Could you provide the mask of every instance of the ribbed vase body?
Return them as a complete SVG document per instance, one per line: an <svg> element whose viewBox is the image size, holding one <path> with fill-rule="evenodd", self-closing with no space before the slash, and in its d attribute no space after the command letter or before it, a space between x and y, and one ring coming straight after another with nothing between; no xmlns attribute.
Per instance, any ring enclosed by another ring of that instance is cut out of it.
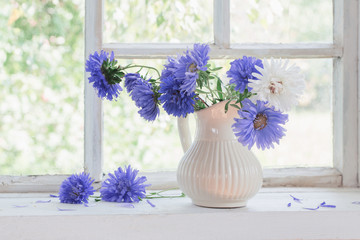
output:
<svg viewBox="0 0 360 240"><path fill-rule="evenodd" d="M221 208L236 207L242 207L246 205L248 199L254 196L259 190L262 184L262 169L260 164L254 154L237 141L232 131L231 127L237 114L235 108L229 106L229 112L224 112L225 102L221 102L211 107L197 112L196 115L197 127L195 137L193 143L180 161L177 172L177 180L181 189L186 195L192 199L193 203L200 206Z"/></svg>

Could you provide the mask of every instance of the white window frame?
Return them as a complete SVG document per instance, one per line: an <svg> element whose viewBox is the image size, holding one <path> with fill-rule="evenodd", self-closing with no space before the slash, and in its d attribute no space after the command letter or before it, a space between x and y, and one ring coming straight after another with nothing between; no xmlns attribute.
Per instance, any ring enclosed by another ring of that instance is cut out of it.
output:
<svg viewBox="0 0 360 240"><path fill-rule="evenodd" d="M358 187L360 180L359 176L360 169L358 149L360 149L358 121L360 114L358 106L359 96L358 82L360 78L358 57L359 57L359 18L360 6L358 0L333 0L333 43L306 43L284 44L230 44L230 0L214 0L214 42L211 46L210 58L215 59L231 59L246 55L259 57L304 58L333 58L333 147L334 168L304 168L264 169L264 187L284 186L305 187ZM91 54L96 51L104 50L109 52L114 51L116 57L126 59L146 59L165 58L170 55L175 55L180 51L184 51L193 44L153 44L103 43L103 24L104 0L85 0L85 59ZM85 73L85 120L84 167L99 183L103 176L103 114L102 101L97 96L93 88L88 82L88 73ZM67 175L46 176L41 175L20 177L8 176L0 176L0 192L57 191L60 183ZM153 187L158 189L178 186L176 185L176 172L159 172L146 174Z"/></svg>

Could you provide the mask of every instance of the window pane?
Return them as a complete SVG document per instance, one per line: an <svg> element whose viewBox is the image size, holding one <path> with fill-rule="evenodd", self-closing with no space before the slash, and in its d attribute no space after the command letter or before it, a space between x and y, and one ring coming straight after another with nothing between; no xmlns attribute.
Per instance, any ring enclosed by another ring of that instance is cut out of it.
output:
<svg viewBox="0 0 360 240"><path fill-rule="evenodd" d="M303 42L332 42L333 13L332 4L332 0L270 0L255 0L237 1L233 0L231 3L231 43L256 42L284 43Z"/></svg>
<svg viewBox="0 0 360 240"><path fill-rule="evenodd" d="M171 117L162 109L160 109L160 117L153 122L149 122L140 117L137 111L139 110L129 96L125 89L124 89L117 101L112 101L104 100L104 172L111 172L120 166L131 164L132 166L144 171L159 170L173 170L177 168L177 165L183 154L178 134L177 126L175 117ZM131 63L152 66L161 69L166 60L119 60L120 65L126 65ZM152 72L149 76L156 77L156 73ZM147 74L142 70L143 75ZM134 73L138 70L134 68Z"/></svg>
<svg viewBox="0 0 360 240"><path fill-rule="evenodd" d="M3 9L0 13L1 26L0 31L0 65L4 66L0 74L0 175L52 174L69 173L82 170L83 162L83 76L84 70L83 51L83 31L84 1L65 0L63 1L7 1L2 4Z"/></svg>
<svg viewBox="0 0 360 240"><path fill-rule="evenodd" d="M146 43L167 42L175 43L184 42L213 42L213 3L205 0L195 0L191 1L181 0L155 0L151 1L143 0L106 0L105 9L104 34L104 42L121 42L130 43L135 42L137 43L142 42Z"/></svg>

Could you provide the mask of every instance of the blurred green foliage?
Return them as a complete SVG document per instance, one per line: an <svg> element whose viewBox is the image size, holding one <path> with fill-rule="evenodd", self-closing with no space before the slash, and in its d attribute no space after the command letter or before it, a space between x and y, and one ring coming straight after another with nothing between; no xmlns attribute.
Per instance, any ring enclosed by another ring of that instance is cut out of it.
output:
<svg viewBox="0 0 360 240"><path fill-rule="evenodd" d="M18 175L23 174L41 174L68 173L81 170L83 163L83 71L84 67L83 52L83 31L84 5L83 1L60 0L56 1L34 1L18 0L4 3L0 12L0 63L1 67L0 76L0 174Z"/></svg>
<svg viewBox="0 0 360 240"><path fill-rule="evenodd" d="M152 43L156 42L189 43L197 42L208 43L213 43L213 6L212 1L204 0L196 0L192 1L184 0L129 0L105 0L105 7L104 36L104 42L123 42L127 43L138 42Z"/></svg>

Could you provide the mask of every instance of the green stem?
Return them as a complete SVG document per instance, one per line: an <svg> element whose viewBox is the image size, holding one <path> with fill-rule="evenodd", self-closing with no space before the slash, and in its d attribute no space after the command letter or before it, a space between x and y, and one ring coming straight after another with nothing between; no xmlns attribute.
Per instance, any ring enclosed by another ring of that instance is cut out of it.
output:
<svg viewBox="0 0 360 240"><path fill-rule="evenodd" d="M180 194L182 195L169 196L165 196L161 195L157 196L146 196L145 199L149 199L164 198L171 198L169 199L176 198L180 198L185 197L185 194L183 193Z"/></svg>
<svg viewBox="0 0 360 240"><path fill-rule="evenodd" d="M160 191L151 193L148 195L146 195L145 199L149 199L162 198L180 198L185 197L185 194L183 193L179 194L181 195L167 196L161 195L161 193L162 193L173 190L177 190L177 188L174 188L170 189L162 190Z"/></svg>
<svg viewBox="0 0 360 240"><path fill-rule="evenodd" d="M212 99L211 99L208 97L211 102L214 103L214 95L213 91L210 86L210 79L208 79L206 86L210 92L211 96Z"/></svg>
<svg viewBox="0 0 360 240"><path fill-rule="evenodd" d="M89 197L94 198L101 198L101 196L94 196L92 195Z"/></svg>
<svg viewBox="0 0 360 240"><path fill-rule="evenodd" d="M201 101L202 102L208 107L210 106L201 98L200 97L198 94L197 96Z"/></svg>
<svg viewBox="0 0 360 240"><path fill-rule="evenodd" d="M144 65L133 65L125 67L125 69L134 68L145 68L150 69L156 71L157 74L159 78L158 78L159 80L161 76L159 72L156 68Z"/></svg>

